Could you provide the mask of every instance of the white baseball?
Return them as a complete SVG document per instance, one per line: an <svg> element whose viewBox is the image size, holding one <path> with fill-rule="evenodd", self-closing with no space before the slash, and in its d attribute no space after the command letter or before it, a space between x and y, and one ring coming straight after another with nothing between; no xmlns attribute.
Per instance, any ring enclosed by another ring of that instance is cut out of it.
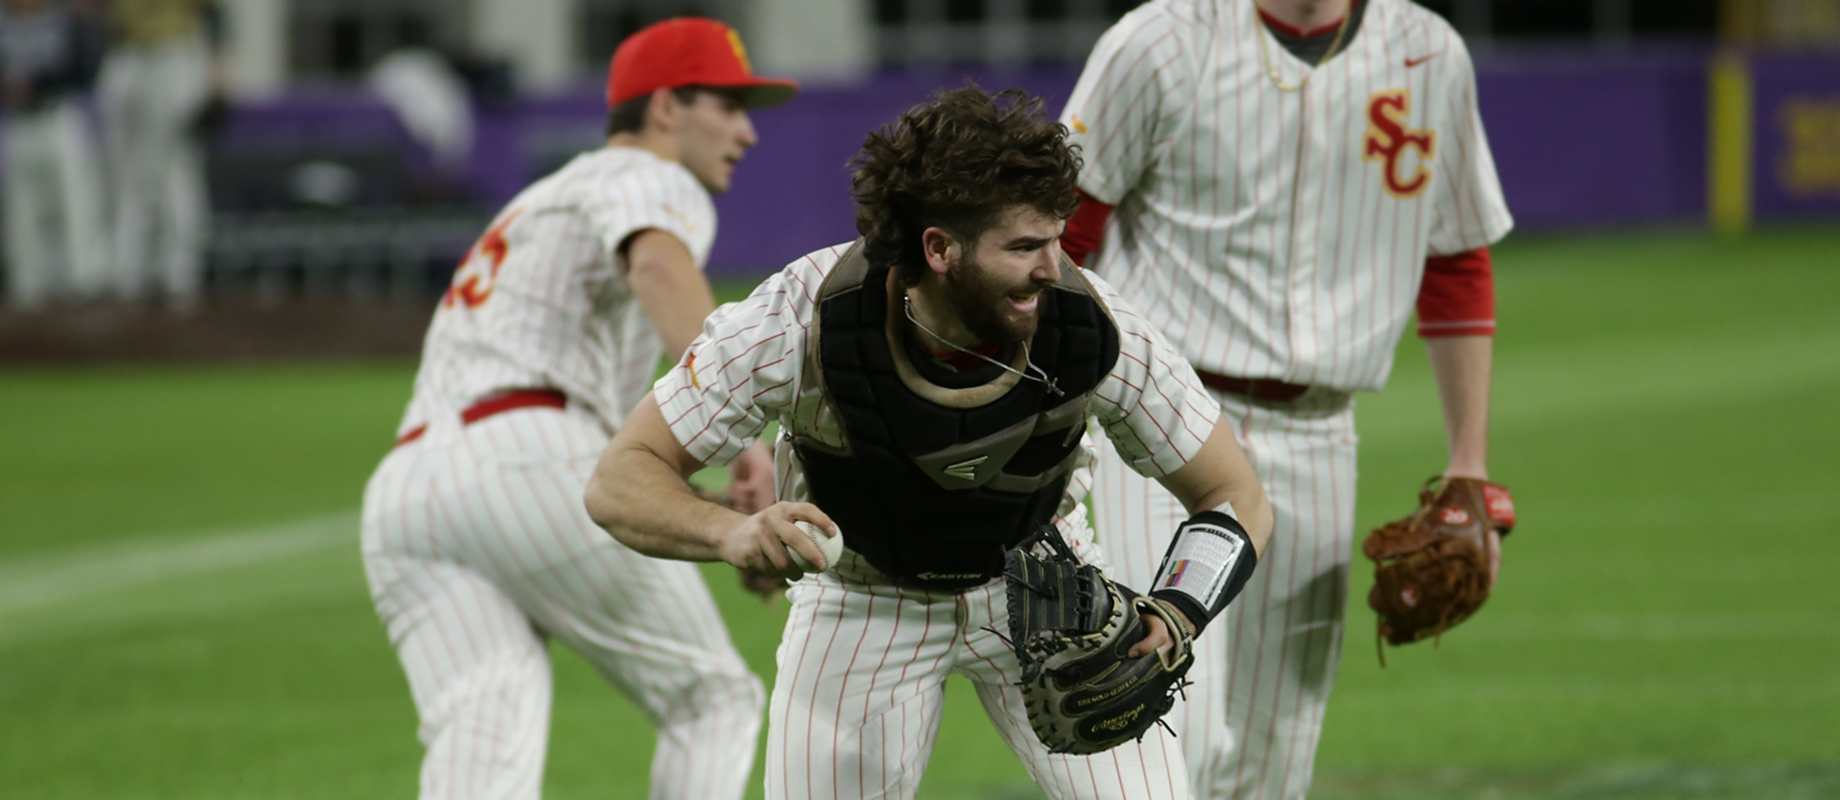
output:
<svg viewBox="0 0 1840 800"><path fill-rule="evenodd" d="M843 540L840 534L834 537L827 535L819 526L800 520L795 523L799 530L805 534L824 556L826 569L836 565L842 554ZM822 571L812 565L795 549L788 546L788 551L793 561L802 571L813 572Z"/></svg>

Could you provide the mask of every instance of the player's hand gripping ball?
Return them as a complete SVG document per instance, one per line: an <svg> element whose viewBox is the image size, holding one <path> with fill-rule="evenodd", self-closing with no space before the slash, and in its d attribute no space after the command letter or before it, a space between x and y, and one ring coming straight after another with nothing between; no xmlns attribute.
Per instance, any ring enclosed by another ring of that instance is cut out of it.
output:
<svg viewBox="0 0 1840 800"><path fill-rule="evenodd" d="M820 526L801 520L795 523L797 528L813 543L824 557L824 563L820 565L811 565L798 550L788 545L787 550L794 564L801 570L807 572L820 572L834 567L842 555L843 545L843 538L840 533L833 536L823 530Z"/></svg>
<svg viewBox="0 0 1840 800"><path fill-rule="evenodd" d="M1488 532L1491 528L1504 536L1515 526L1513 501L1506 488L1481 480L1462 478L1439 479L1434 477L1421 489L1419 508L1408 516L1374 530L1361 545L1365 555L1376 562L1375 581L1367 602L1378 613L1378 634L1395 646L1437 636L1474 614L1488 598L1491 586Z"/></svg>
<svg viewBox="0 0 1840 800"><path fill-rule="evenodd" d="M1174 608L1106 579L1098 569L1080 562L1052 526L1005 554L1005 573L1011 642L1022 670L1020 685L1030 723L1040 741L1055 753L1088 754L1103 752L1125 742L1139 739L1173 706L1174 696L1192 662L1192 636ZM1174 642L1172 646L1133 658L1126 653L1148 633L1142 616L1148 614L1160 617ZM1046 542L1046 556L1034 553L1035 542Z"/></svg>

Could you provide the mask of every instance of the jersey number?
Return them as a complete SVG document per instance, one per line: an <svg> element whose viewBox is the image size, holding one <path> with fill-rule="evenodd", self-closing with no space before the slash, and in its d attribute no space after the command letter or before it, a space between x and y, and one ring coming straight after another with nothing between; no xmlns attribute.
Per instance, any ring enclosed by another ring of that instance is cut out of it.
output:
<svg viewBox="0 0 1840 800"><path fill-rule="evenodd" d="M1390 90L1377 93L1367 102L1368 127L1363 138L1363 159L1382 163L1383 180L1386 191L1396 198L1409 199L1422 193L1431 181L1431 172L1423 165L1433 159L1437 134L1433 131L1408 128L1405 121L1410 111L1410 90ZM1409 149L1417 151L1417 162L1411 175L1402 178L1399 173L1404 152Z"/></svg>
<svg viewBox="0 0 1840 800"><path fill-rule="evenodd" d="M470 249L457 268L452 284L443 296L442 307L452 308L457 304L475 309L489 298L495 285L497 275L508 253L508 246L504 234L506 229L522 212L518 209L493 225Z"/></svg>

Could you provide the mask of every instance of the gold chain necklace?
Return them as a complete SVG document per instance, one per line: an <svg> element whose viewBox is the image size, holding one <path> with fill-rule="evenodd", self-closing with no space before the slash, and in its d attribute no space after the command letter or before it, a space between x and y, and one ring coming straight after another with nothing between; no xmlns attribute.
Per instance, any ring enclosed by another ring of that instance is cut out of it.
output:
<svg viewBox="0 0 1840 800"><path fill-rule="evenodd" d="M1260 28L1257 37L1262 61L1267 74L1279 90L1286 92L1299 92L1306 86L1315 69L1320 67L1336 54L1342 42L1350 20L1354 13L1356 0L1351 0L1337 31L1336 36L1325 53L1297 85L1288 85L1281 79L1270 58L1266 39L1273 35L1266 29L1255 0L1254 4L1255 20Z"/></svg>

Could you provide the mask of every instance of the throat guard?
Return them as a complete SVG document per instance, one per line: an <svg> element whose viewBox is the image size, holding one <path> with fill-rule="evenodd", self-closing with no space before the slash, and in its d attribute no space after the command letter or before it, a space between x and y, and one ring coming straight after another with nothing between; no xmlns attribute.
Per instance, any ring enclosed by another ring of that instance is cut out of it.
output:
<svg viewBox="0 0 1840 800"><path fill-rule="evenodd" d="M821 375L825 395L837 412L847 441L841 450L802 436L794 439L814 502L837 522L849 546L878 570L905 585L952 590L980 585L1002 573L1005 550L1055 518L1070 473L1079 463L1089 396L1110 372L1120 354L1118 328L1077 269L1063 259L1061 281L1040 295L1040 322L1028 355L1063 392L1057 396L1041 383L990 367L990 380L955 388L928 381L906 352L899 289L891 290L890 268L867 264L859 244L849 250L819 288L814 374ZM1010 366L1027 369L1022 347Z"/></svg>

